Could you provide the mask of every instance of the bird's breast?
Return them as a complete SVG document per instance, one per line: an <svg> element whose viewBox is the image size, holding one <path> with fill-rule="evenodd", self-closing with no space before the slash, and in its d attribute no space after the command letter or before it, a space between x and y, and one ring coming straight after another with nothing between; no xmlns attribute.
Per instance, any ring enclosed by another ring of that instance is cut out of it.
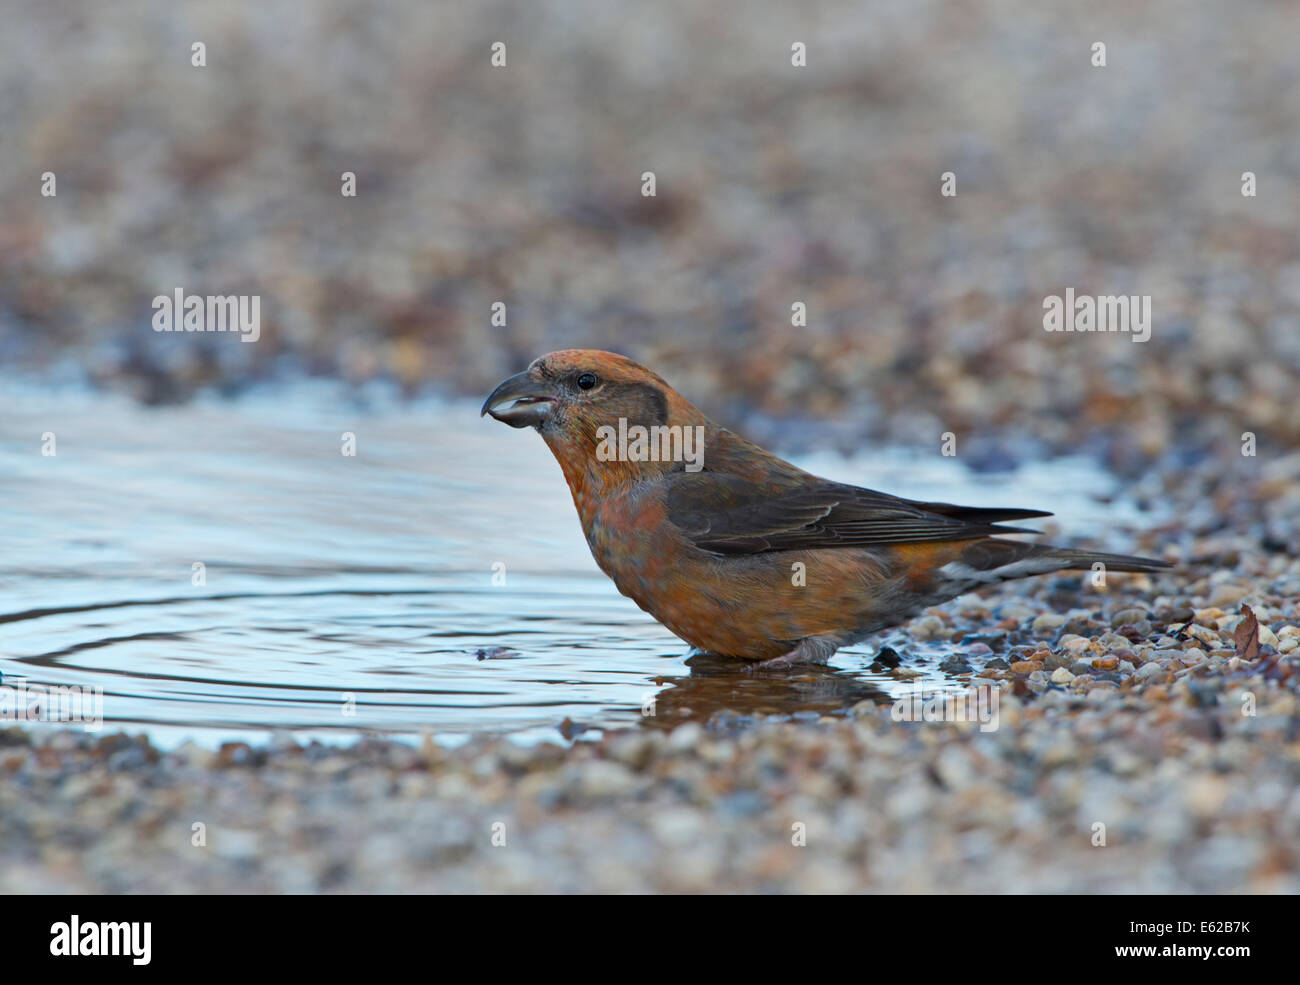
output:
<svg viewBox="0 0 1300 985"><path fill-rule="evenodd" d="M648 583L659 583L669 575L674 558L685 544L668 521L663 503L649 496L624 493L604 498L590 505L582 521L589 545L596 562L624 593L636 598L636 590Z"/></svg>

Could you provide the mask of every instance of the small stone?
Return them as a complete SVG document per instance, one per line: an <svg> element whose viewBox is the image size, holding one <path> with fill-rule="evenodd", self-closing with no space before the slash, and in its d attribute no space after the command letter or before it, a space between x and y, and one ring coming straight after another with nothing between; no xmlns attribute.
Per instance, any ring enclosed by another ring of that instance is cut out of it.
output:
<svg viewBox="0 0 1300 985"><path fill-rule="evenodd" d="M1224 583L1215 587L1208 601L1210 607L1221 607L1227 605L1235 605L1251 590L1247 587L1230 583Z"/></svg>
<svg viewBox="0 0 1300 985"><path fill-rule="evenodd" d="M579 774L578 787L580 794L586 798L595 800L612 799L625 796L635 789L636 781L632 773L624 766L618 763L606 760L594 760L583 765Z"/></svg>
<svg viewBox="0 0 1300 985"><path fill-rule="evenodd" d="M1090 639L1076 635L1068 635L1062 637L1059 642L1060 647L1070 654L1078 654L1087 650L1091 643Z"/></svg>
<svg viewBox="0 0 1300 985"><path fill-rule="evenodd" d="M1127 652L1131 652L1130 648L1132 642L1125 637L1115 633L1110 632L1106 632L1095 642L1104 650L1112 653Z"/></svg>
<svg viewBox="0 0 1300 985"><path fill-rule="evenodd" d="M913 638L924 641L940 639L946 633L946 628L942 620L935 616L926 616L912 621L908 626L908 631Z"/></svg>
<svg viewBox="0 0 1300 985"><path fill-rule="evenodd" d="M633 732L624 736L620 736L609 744L609 754L612 759L634 770L640 770L648 764L654 753L654 744L647 735L640 732Z"/></svg>
<svg viewBox="0 0 1300 985"><path fill-rule="evenodd" d="M129 771L144 766L148 761L146 748L138 745L130 745L115 752L108 758L107 768L114 771Z"/></svg>
<svg viewBox="0 0 1300 985"><path fill-rule="evenodd" d="M218 756L218 764L223 767L252 765L256 760L256 755L248 743L240 741L233 741L220 744Z"/></svg>
<svg viewBox="0 0 1300 985"><path fill-rule="evenodd" d="M1018 623L1034 618L1035 614L1033 610L1021 604L1013 602L1009 602L999 607L996 612L1000 619L1009 619L1014 620Z"/></svg>
<svg viewBox="0 0 1300 985"><path fill-rule="evenodd" d="M1053 672L1050 678L1051 683L1059 685L1069 684L1076 677L1072 673L1063 666L1059 666Z"/></svg>
<svg viewBox="0 0 1300 985"><path fill-rule="evenodd" d="M668 751L679 753L692 751L704 738L704 728L696 722L687 722L674 729L669 736L667 744Z"/></svg>
<svg viewBox="0 0 1300 985"><path fill-rule="evenodd" d="M1127 608L1119 611L1112 617L1111 626L1117 628L1125 626L1127 624L1133 624L1146 619L1147 615L1146 611L1140 608Z"/></svg>
<svg viewBox="0 0 1300 985"><path fill-rule="evenodd" d="M1187 694L1189 701L1194 707L1205 708L1211 708L1216 706L1218 702L1218 696L1213 686L1201 681L1187 679Z"/></svg>
<svg viewBox="0 0 1300 985"><path fill-rule="evenodd" d="M1194 623L1186 626L1183 632L1185 636L1192 638L1207 645L1212 648L1218 647L1222 642L1217 632Z"/></svg>
<svg viewBox="0 0 1300 985"><path fill-rule="evenodd" d="M891 647L885 646L879 649L873 660L873 664L879 664L884 667L892 669L900 666L902 659L900 655Z"/></svg>
<svg viewBox="0 0 1300 985"><path fill-rule="evenodd" d="M1088 616L1076 616L1071 618L1062 628L1062 635L1076 635L1091 638L1097 629L1101 628L1101 624L1097 622Z"/></svg>
<svg viewBox="0 0 1300 985"><path fill-rule="evenodd" d="M1148 621L1139 623L1122 625L1117 629L1116 634L1123 637L1133 643L1136 643L1146 638L1151 631L1151 625Z"/></svg>
<svg viewBox="0 0 1300 985"><path fill-rule="evenodd" d="M209 750L199 746L191 740L187 741L173 751L172 755L192 766L202 769L210 769L217 760L216 754Z"/></svg>
<svg viewBox="0 0 1300 985"><path fill-rule="evenodd" d="M1069 620L1066 616L1055 613L1043 613L1036 617L1031 625L1033 632L1044 632L1054 630L1064 625Z"/></svg>

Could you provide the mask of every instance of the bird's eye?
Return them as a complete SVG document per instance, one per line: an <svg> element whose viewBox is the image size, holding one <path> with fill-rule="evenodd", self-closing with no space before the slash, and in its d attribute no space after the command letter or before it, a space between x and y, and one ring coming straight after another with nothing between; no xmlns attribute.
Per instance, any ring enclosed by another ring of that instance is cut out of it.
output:
<svg viewBox="0 0 1300 985"><path fill-rule="evenodd" d="M595 374L587 372L580 375L576 381L579 388L585 390L590 390L595 387L598 381Z"/></svg>

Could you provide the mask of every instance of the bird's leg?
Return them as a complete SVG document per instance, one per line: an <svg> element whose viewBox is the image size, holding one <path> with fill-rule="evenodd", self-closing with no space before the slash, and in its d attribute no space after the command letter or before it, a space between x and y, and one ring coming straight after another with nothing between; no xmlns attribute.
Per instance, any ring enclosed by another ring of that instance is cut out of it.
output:
<svg viewBox="0 0 1300 985"><path fill-rule="evenodd" d="M777 657L751 664L746 667L747 671L778 669L783 669L802 664L811 664L818 665L825 664L838 648L839 644L830 637L805 637L790 651Z"/></svg>

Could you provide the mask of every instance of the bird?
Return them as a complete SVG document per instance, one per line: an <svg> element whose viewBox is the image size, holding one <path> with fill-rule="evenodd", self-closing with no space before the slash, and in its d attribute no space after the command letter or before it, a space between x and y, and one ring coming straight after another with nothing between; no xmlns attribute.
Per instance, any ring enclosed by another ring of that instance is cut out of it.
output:
<svg viewBox="0 0 1300 985"><path fill-rule="evenodd" d="M559 463L595 562L622 593L698 651L741 659L748 668L778 669L826 662L837 650L913 618L923 610L978 588L1025 576L1104 565L1107 571L1152 572L1171 566L1162 560L1061 548L1003 538L1036 531L1005 523L1052 515L1033 509L967 507L904 498L812 475L712 421L656 373L623 355L589 348L550 352L499 384L487 397L480 412L515 428L535 427Z"/></svg>

